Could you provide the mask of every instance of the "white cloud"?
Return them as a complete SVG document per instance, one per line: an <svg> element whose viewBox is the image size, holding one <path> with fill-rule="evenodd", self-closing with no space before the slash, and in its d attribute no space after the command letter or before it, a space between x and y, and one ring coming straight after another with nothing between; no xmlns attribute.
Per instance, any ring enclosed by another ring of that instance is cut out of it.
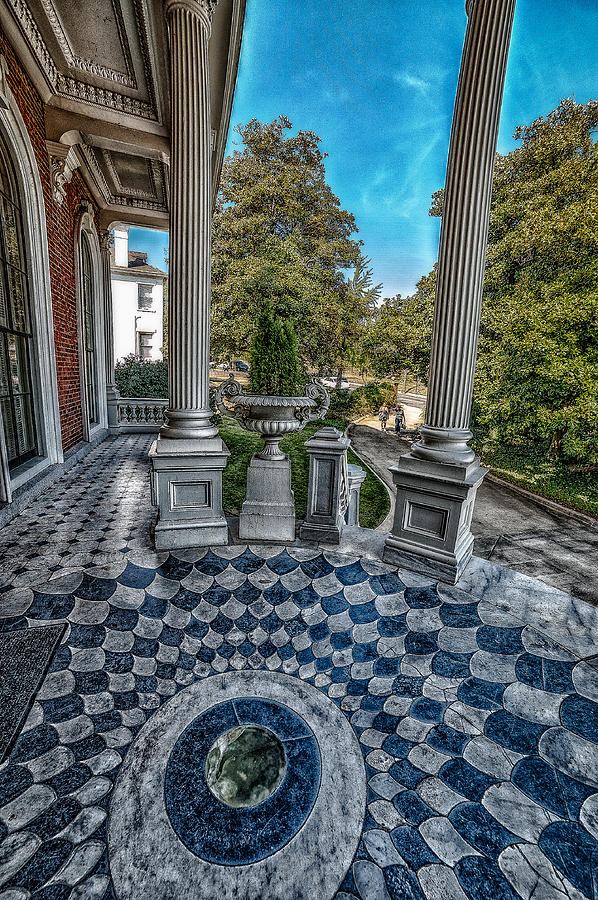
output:
<svg viewBox="0 0 598 900"><path fill-rule="evenodd" d="M393 79L394 81L407 87L418 91L425 95L431 87L431 83L420 77L404 71L401 71L393 73Z"/></svg>

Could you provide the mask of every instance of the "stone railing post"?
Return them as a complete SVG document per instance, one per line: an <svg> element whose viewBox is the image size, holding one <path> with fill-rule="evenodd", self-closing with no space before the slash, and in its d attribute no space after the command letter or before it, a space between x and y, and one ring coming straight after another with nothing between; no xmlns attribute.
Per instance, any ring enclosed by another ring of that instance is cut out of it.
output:
<svg viewBox="0 0 598 900"><path fill-rule="evenodd" d="M229 454L210 419L209 386L211 243L211 134L208 47L212 16L218 0L166 0L165 7L170 42L171 134L169 315L169 403L159 437L150 450L154 475L154 494L160 511L155 533L156 548L163 549L227 543L228 531L222 507L222 472Z"/></svg>
<svg viewBox="0 0 598 900"><path fill-rule="evenodd" d="M104 328L105 346L106 387L108 423L108 428L111 435L119 432L118 413L118 401L120 397L115 381L115 365L113 327L113 314L111 276L111 264L110 249L113 243L113 235L107 231L100 234L100 248L102 265L104 310L105 330Z"/></svg>
<svg viewBox="0 0 598 900"><path fill-rule="evenodd" d="M306 517L300 528L300 539L338 544L345 524L344 514L349 500L347 474L347 450L350 445L350 440L334 427L324 427L304 444L310 458L307 509Z"/></svg>
<svg viewBox="0 0 598 900"><path fill-rule="evenodd" d="M486 472L468 444L472 436L469 426L480 319L482 293L496 145L515 0L467 0L468 20L452 126L445 188L425 425L420 428L421 438L392 470L397 492L395 519L384 553L385 560L454 583L460 576L472 554L473 539L470 528L476 492Z"/></svg>
<svg viewBox="0 0 598 900"><path fill-rule="evenodd" d="M361 467L356 464L348 464L348 471L349 501L345 516L345 521L348 526L359 526L360 504L360 497L361 487L366 477L366 471Z"/></svg>

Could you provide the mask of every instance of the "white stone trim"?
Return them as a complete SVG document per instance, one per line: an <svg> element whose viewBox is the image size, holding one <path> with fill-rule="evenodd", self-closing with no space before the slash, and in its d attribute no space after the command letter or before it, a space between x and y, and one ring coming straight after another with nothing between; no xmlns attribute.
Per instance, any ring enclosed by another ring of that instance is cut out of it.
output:
<svg viewBox="0 0 598 900"><path fill-rule="evenodd" d="M106 369L104 348L105 344L105 318L103 296L103 267L99 239L93 216L93 208L90 203L87 209L80 215L75 232L76 236L75 247L75 276L80 387L83 439L90 442L99 431L107 428L108 422L106 390ZM83 333L84 323L81 284L81 243L83 232L87 236L92 257L95 322L96 392L98 408L98 421L91 426L88 419L86 386L87 382Z"/></svg>
<svg viewBox="0 0 598 900"><path fill-rule="evenodd" d="M36 159L23 118L5 78L2 78L2 101L0 105L0 129L9 147L22 201L23 223L23 243L27 266L30 307L34 338L34 362L32 370L35 416L40 455L11 477L4 476L13 491L49 466L63 461L54 337L54 333L45 205L42 186ZM0 68L4 69L6 63L2 60Z"/></svg>

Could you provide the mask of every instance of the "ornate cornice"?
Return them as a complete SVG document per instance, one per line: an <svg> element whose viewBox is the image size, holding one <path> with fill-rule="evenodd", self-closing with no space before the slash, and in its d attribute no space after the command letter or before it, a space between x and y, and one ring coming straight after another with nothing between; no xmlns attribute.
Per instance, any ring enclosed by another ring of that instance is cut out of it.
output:
<svg viewBox="0 0 598 900"><path fill-rule="evenodd" d="M155 194L153 199L145 199L149 196L143 192L136 192L135 196L130 196L128 191L118 194L113 192L99 164L94 149L83 143L78 145L88 171L93 179L105 205L125 207L168 213L168 195L165 189L163 202L159 201ZM156 168L161 168L152 162L152 166L157 166L153 170L154 177L156 177Z"/></svg>
<svg viewBox="0 0 598 900"><path fill-rule="evenodd" d="M54 199L57 204L61 206L66 196L66 184L70 183L74 171L79 165L79 160L73 147L56 142L47 140L46 145L48 153L50 165L50 174Z"/></svg>

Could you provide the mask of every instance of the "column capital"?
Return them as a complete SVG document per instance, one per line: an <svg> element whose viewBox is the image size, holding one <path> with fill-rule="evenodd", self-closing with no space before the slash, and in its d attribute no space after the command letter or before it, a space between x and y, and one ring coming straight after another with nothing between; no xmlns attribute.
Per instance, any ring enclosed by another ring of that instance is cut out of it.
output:
<svg viewBox="0 0 598 900"><path fill-rule="evenodd" d="M165 0L164 7L165 16L168 18L176 11L180 9L185 10L193 14L199 18L209 27L218 2L218 0Z"/></svg>
<svg viewBox="0 0 598 900"><path fill-rule="evenodd" d="M101 231L99 234L99 240L100 248L101 252L109 252L111 248L114 244L114 238L113 234L109 231Z"/></svg>
<svg viewBox="0 0 598 900"><path fill-rule="evenodd" d="M471 17L473 13L477 0L466 0L465 4L466 8L466 13L468 17Z"/></svg>

